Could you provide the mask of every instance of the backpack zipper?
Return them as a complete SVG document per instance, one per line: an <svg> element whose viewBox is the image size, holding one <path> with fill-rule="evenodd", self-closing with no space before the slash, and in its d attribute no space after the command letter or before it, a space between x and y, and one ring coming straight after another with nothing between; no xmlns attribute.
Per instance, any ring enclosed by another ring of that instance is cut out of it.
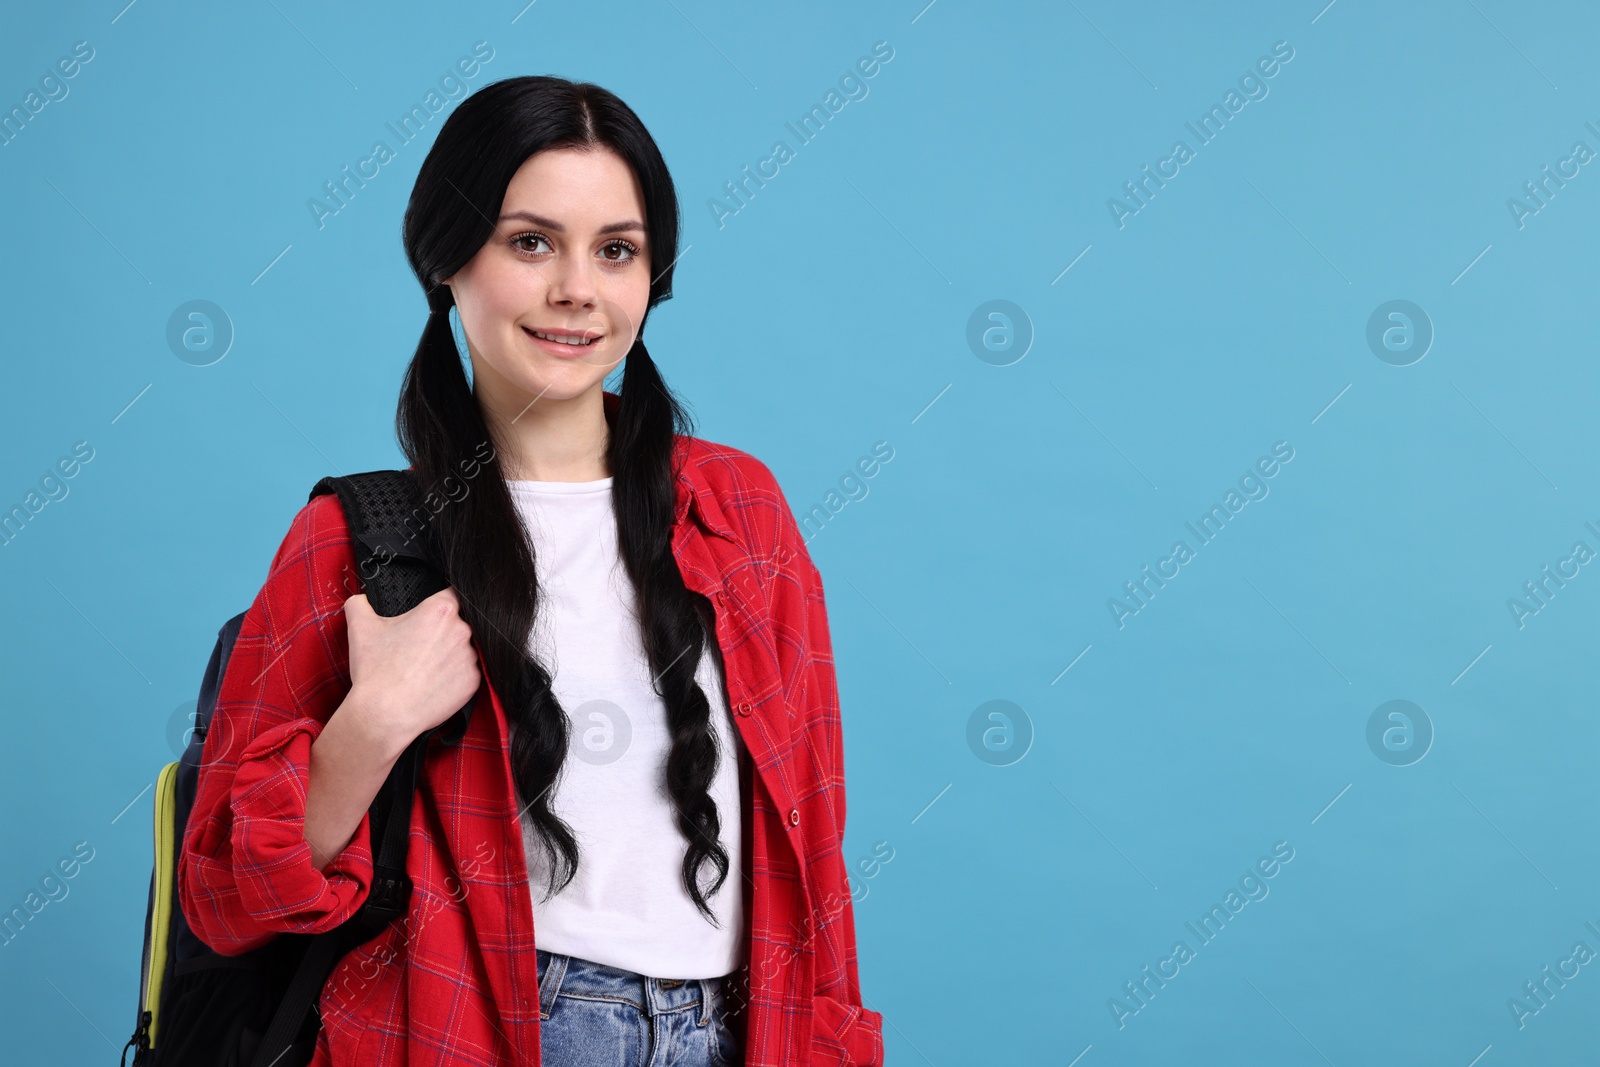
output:
<svg viewBox="0 0 1600 1067"><path fill-rule="evenodd" d="M176 814L176 782L179 762L172 762L165 765L157 778L154 821L155 861L155 909L152 917L150 950L147 970L144 976L145 997L142 1006L141 1029L147 1033L146 1041L150 1047L155 1046L158 1034L160 1000L167 958L171 925L171 911L179 843L174 840L174 822Z"/></svg>

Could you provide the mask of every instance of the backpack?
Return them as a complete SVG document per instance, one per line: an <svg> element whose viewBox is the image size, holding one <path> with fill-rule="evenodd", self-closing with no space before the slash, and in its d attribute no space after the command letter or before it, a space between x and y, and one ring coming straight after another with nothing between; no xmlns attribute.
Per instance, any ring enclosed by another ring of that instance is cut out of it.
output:
<svg viewBox="0 0 1600 1067"><path fill-rule="evenodd" d="M430 738L437 734L442 744L457 745L465 732L472 701L449 720L419 735L395 764L369 808L375 874L368 897L345 923L321 934L280 934L264 945L233 957L214 952L191 930L179 904L176 874L188 817L196 795L205 738L234 643L246 614L241 612L221 627L201 684L192 735L181 758L162 767L155 787L154 856L145 923L136 1029L121 1053L135 1049L132 1067L301 1067L310 1061L320 1023L315 1003L330 973L344 953L368 941L407 911L412 887L405 870L411 803ZM426 525L432 514L423 507L412 470L382 470L318 480L308 499L334 491L343 507L364 589L375 612L386 617L403 613L447 584L429 548Z"/></svg>

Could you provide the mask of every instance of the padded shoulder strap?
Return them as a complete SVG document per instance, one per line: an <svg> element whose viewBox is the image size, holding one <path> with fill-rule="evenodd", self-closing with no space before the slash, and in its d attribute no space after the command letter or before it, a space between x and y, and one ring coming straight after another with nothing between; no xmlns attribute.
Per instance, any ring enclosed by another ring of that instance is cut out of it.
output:
<svg viewBox="0 0 1600 1067"><path fill-rule="evenodd" d="M376 613L387 616L401 614L448 584L435 562L428 511L421 502L413 473L407 470L380 470L320 479L312 489L310 498L330 492L337 493L350 528L361 579Z"/></svg>

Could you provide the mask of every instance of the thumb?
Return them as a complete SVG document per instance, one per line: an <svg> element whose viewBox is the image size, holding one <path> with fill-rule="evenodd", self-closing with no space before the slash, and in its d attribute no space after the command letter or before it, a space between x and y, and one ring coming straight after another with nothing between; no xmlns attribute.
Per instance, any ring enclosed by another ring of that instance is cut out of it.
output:
<svg viewBox="0 0 1600 1067"><path fill-rule="evenodd" d="M372 607L365 593L359 593L347 598L344 602L344 608L347 619L354 617L376 617L376 612Z"/></svg>

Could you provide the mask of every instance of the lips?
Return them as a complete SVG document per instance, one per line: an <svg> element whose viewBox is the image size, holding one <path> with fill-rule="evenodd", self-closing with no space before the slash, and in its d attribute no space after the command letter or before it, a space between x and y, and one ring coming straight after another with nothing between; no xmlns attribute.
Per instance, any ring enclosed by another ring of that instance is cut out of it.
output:
<svg viewBox="0 0 1600 1067"><path fill-rule="evenodd" d="M600 336L589 337L585 331L551 330L534 330L523 326L524 332L534 339L575 349L579 349L591 346L601 340Z"/></svg>

